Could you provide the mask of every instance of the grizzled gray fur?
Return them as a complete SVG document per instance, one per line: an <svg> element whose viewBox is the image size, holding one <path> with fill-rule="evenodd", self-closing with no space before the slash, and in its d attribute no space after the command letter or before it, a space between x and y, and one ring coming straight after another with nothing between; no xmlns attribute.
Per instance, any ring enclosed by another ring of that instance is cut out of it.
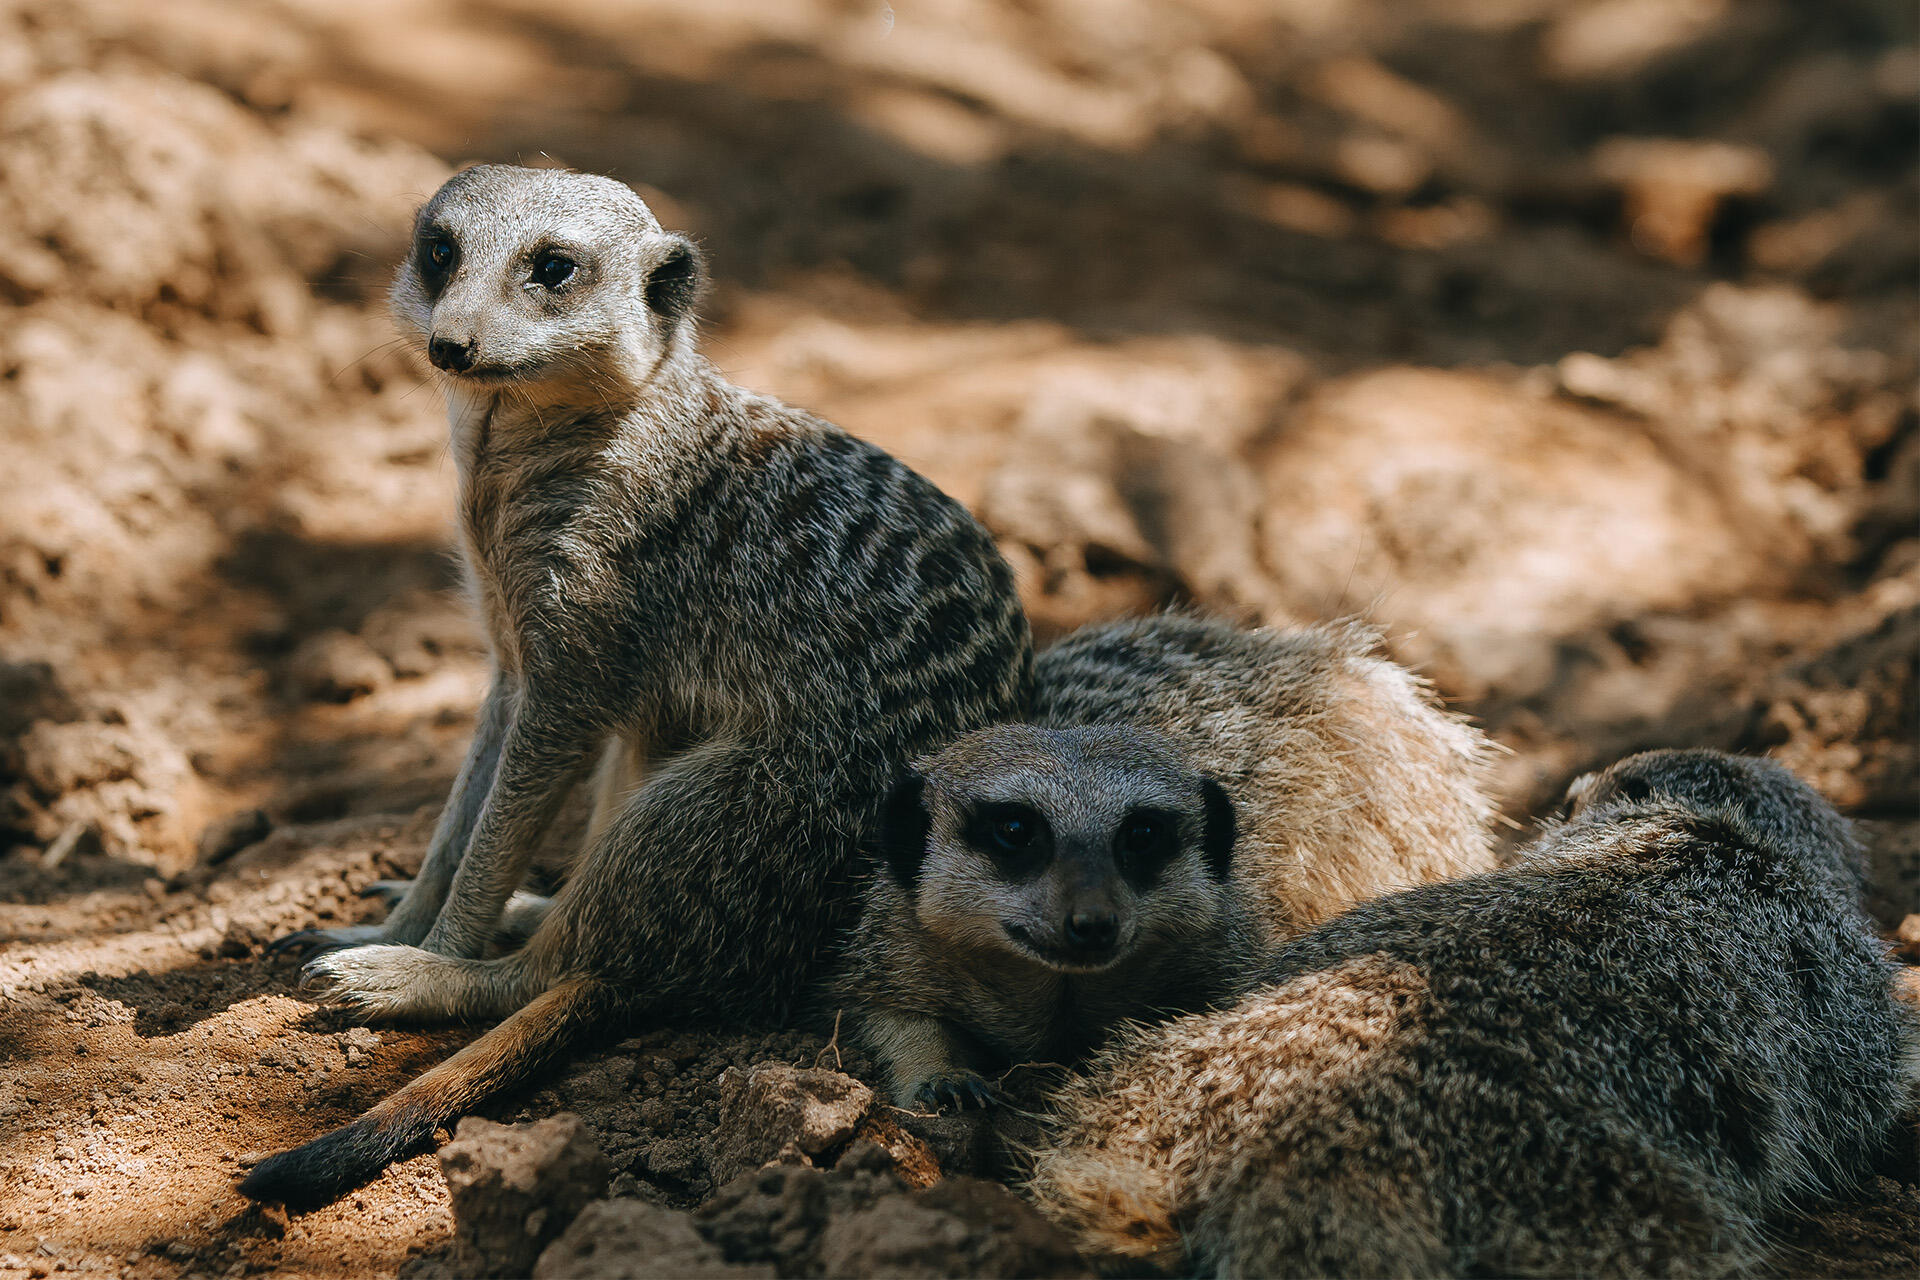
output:
<svg viewBox="0 0 1920 1280"><path fill-rule="evenodd" d="M1294 934L1354 902L1406 885L1491 868L1485 740L1403 669L1376 655L1377 633L1354 625L1252 630L1198 617L1166 615L1090 628L1061 641L1036 661L1035 723L978 730L922 762L891 799L883 829L884 873L874 878L838 991L864 1044L886 1065L895 1099L914 1105L985 1102L992 1094L985 1077L1018 1063L1075 1061L1119 1022L1203 1009L1236 988L1269 941Z"/></svg>
<svg viewBox="0 0 1920 1280"><path fill-rule="evenodd" d="M604 177L483 165L453 177L422 210L392 300L401 327L446 374L465 566L496 664L479 727L420 872L384 924L298 935L292 944L339 947L306 966L320 993L371 1018L508 1020L351 1126L257 1167L244 1189L257 1196L323 1198L367 1177L462 1109L551 1059L578 1030L619 1018L764 1018L806 991L854 911L857 850L871 838L888 781L911 759L1025 707L1031 647L1008 567L968 512L897 460L818 418L730 384L695 351L693 317L703 266L692 242L664 230L630 188ZM596 811L580 864L554 901L516 899L537 841L570 787L598 764ZM484 958L501 927L530 937L520 951Z"/></svg>
<svg viewBox="0 0 1920 1280"><path fill-rule="evenodd" d="M1235 1276L1658 1275L1739 1272L1761 1257L1768 1216L1847 1188L1867 1167L1908 1095L1920 1028L1892 993L1892 966L1859 906L1858 847L1844 821L1789 772L1767 761L1686 750L1638 755L1575 787L1573 817L1549 828L1511 869L1403 892L1361 906L1278 949L1258 988L1231 1007L1127 1034L1062 1094L1059 1127L1037 1156L1032 1188L1089 1249Z"/></svg>

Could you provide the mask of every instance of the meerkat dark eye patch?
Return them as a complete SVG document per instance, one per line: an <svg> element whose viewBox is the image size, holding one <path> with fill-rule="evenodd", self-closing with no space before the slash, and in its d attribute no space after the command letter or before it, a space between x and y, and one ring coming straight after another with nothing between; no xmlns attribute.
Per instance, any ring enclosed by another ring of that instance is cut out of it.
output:
<svg viewBox="0 0 1920 1280"><path fill-rule="evenodd" d="M987 854L1002 873L1014 878L1023 878L1036 873L1051 859L1053 840L1051 828L1044 816L1028 806L1008 802L980 805L967 815L961 834L971 846Z"/></svg>
<svg viewBox="0 0 1920 1280"><path fill-rule="evenodd" d="M1223 788L1213 778L1203 778L1201 784L1204 815L1204 829L1202 837L1202 851L1208 870L1215 880L1225 882L1230 872L1233 849L1237 836L1237 819L1233 804Z"/></svg>
<svg viewBox="0 0 1920 1280"><path fill-rule="evenodd" d="M925 778L915 773L909 773L892 788L883 805L879 827L879 847L884 865L898 884L909 889L916 883L925 855L931 822L924 801Z"/></svg>
<svg viewBox="0 0 1920 1280"><path fill-rule="evenodd" d="M677 322L690 311L697 297L704 278L704 269L698 250L688 241L678 239L667 256L654 270L645 286L645 299L649 308L669 323Z"/></svg>
<svg viewBox="0 0 1920 1280"><path fill-rule="evenodd" d="M1178 814L1154 808L1135 808L1124 815L1113 834L1111 848L1116 865L1128 879L1138 885L1150 884L1160 872L1180 851L1180 822Z"/></svg>

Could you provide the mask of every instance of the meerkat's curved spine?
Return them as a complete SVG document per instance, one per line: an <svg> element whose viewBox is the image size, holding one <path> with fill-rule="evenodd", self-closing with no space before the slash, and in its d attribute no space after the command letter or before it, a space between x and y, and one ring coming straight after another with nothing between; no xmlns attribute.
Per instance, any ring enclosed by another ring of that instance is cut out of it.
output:
<svg viewBox="0 0 1920 1280"><path fill-rule="evenodd" d="M1861 910L1858 848L1844 821L1802 782L1770 762L1693 750L1633 756L1575 789L1575 816L1547 830L1513 868L1369 901L1280 948L1261 987L1229 1008L1128 1031L1060 1092L1057 1126L1035 1155L1030 1190L1093 1253L1159 1261L1222 1276L1664 1275L1739 1272L1760 1257L1767 1216L1846 1186L1864 1170L1908 1096L1902 1065L1920 1044L1920 1024L1892 995L1892 966Z"/></svg>
<svg viewBox="0 0 1920 1280"><path fill-rule="evenodd" d="M297 934L292 946L342 946L307 963L322 992L370 1017L507 1020L348 1127L256 1166L241 1188L255 1197L316 1201L358 1183L485 1094L527 1075L584 1028L635 1015L746 1018L777 1013L808 989L855 908L856 849L871 836L888 780L910 759L1024 709L1032 672L1029 637L1008 570L985 531L959 506L894 458L815 417L731 385L695 353L692 314L703 272L695 246L662 228L632 190L607 178L488 165L457 174L424 206L392 296L398 322L447 378L465 564L493 651L495 674L470 751L417 878L383 925ZM505 958L484 958L544 826L596 756L602 757L592 843L551 904L517 904L509 925L532 936Z"/></svg>
<svg viewBox="0 0 1920 1280"><path fill-rule="evenodd" d="M978 730L921 762L892 800L883 829L884 871L874 879L836 994L855 1013L856 1035L886 1065L897 1101L964 1104L991 1096L982 1076L1016 1063L1073 1061L1117 1023L1206 1008L1244 984L1268 942L1294 934L1366 896L1492 866L1486 740L1404 669L1377 656L1378 633L1357 625L1251 630L1188 615L1168 615L1086 629L1036 659L1035 723ZM1026 843L1009 849L1008 820Z"/></svg>

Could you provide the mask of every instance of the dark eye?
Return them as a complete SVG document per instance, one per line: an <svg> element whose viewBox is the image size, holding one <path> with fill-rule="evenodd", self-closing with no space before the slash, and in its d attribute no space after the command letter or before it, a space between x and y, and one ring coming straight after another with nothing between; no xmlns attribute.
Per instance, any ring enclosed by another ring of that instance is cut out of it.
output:
<svg viewBox="0 0 1920 1280"><path fill-rule="evenodd" d="M447 239L435 239L427 242L424 249L424 260L429 269L435 273L443 273L451 267L456 255L455 246Z"/></svg>
<svg viewBox="0 0 1920 1280"><path fill-rule="evenodd" d="M1001 818L992 825L991 834L994 841L1001 848L1015 851L1031 848L1037 835L1037 825L1025 816L1009 815Z"/></svg>
<svg viewBox="0 0 1920 1280"><path fill-rule="evenodd" d="M1016 804L987 804L970 814L963 829L968 843L989 856L1004 875L1020 877L1033 873L1049 861L1053 836L1045 817L1028 806Z"/></svg>
<svg viewBox="0 0 1920 1280"><path fill-rule="evenodd" d="M535 259L531 278L533 282L547 289L557 288L571 278L577 270L577 264L568 257L548 252Z"/></svg>
<svg viewBox="0 0 1920 1280"><path fill-rule="evenodd" d="M1153 853L1163 845L1166 835L1166 824L1155 817L1137 816L1128 819L1121 827L1116 844L1117 851L1124 856L1137 857Z"/></svg>

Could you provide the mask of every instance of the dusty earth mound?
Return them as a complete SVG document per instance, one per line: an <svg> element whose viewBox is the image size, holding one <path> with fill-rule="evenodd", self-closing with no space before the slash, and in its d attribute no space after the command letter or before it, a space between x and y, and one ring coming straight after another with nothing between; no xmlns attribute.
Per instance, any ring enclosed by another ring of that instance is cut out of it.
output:
<svg viewBox="0 0 1920 1280"><path fill-rule="evenodd" d="M1775 753L1859 817L1874 842L1874 910L1892 932L1920 903L1920 441L1914 97L1920 66L1911 6L1606 0L1276 3L960 0L924 6L411 0L351 7L310 0L0 0L0 928L0 1275L454 1274L484 1253L432 1155L405 1162L339 1205L291 1219L232 1193L249 1159L347 1119L470 1036L468 1029L365 1028L294 998L292 967L260 951L280 931L370 914L357 889L416 864L480 698L485 656L450 587L451 476L438 393L392 338L379 293L415 205L464 159L552 160L618 174L705 243L719 273L706 345L736 380L800 401L891 448L982 512L1015 565L1040 632L1175 601L1281 621L1363 613L1506 745L1502 799L1518 831L1578 772L1645 745L1709 745ZM861 1102L869 1067L821 1027L639 1029L487 1115L522 1122L574 1111L579 1129L501 1139L519 1169L565 1164L565 1203L490 1267L608 1275L636 1256L692 1274L1075 1274L1084 1266L992 1180L1006 1173L980 1127ZM1908 1131L1858 1200L1778 1225L1782 1274L1907 1275L1920 1268L1920 1176ZM479 1137L455 1189L504 1187Z"/></svg>

